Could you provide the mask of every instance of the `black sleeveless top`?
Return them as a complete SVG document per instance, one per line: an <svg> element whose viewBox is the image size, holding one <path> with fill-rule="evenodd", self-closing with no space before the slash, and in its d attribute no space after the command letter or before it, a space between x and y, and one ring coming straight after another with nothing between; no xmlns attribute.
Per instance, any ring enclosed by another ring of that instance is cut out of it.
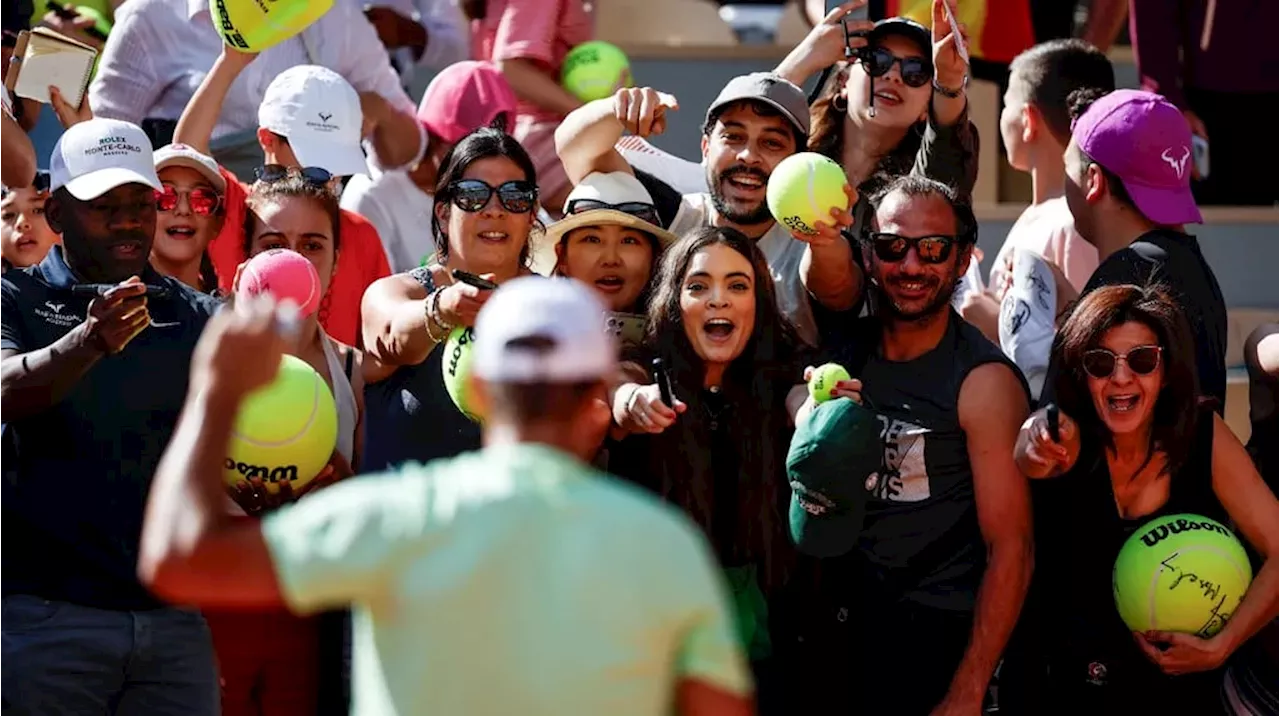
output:
<svg viewBox="0 0 1280 716"><path fill-rule="evenodd" d="M409 461L424 462L450 457L481 448L480 426L468 418L456 407L445 388L442 371L444 342L436 346L421 364L399 367L388 379L365 386L365 442L360 472L372 472L390 469ZM419 266L408 273L430 292L435 288L429 268Z"/></svg>
<svg viewBox="0 0 1280 716"><path fill-rule="evenodd" d="M1142 653L1115 607L1112 586L1112 569L1123 543L1146 522L1167 515L1191 512L1229 525L1229 518L1212 489L1213 410L1202 408L1199 412L1193 447L1184 466L1170 478L1169 499L1157 511L1130 520L1118 515L1106 459L1100 452L1082 453L1075 467L1063 476L1038 483L1036 501L1037 554L1035 580L1043 602L1043 654L1048 660L1054 713L1146 713L1198 713L1197 705L1216 703L1221 671L1169 677ZM1158 704L1167 704L1173 711L1162 711Z"/></svg>

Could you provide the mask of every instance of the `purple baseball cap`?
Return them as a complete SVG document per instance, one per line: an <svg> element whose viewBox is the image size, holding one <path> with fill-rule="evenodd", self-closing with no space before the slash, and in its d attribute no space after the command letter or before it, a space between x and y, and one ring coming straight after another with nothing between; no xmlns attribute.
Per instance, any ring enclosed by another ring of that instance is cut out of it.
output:
<svg viewBox="0 0 1280 716"><path fill-rule="evenodd" d="M1123 89L1114 91L1097 100L1073 123L1072 134L1076 145L1094 161L1118 177L1136 206L1150 221L1167 225L1202 223L1203 219L1191 191L1190 185L1194 162L1191 131L1182 113L1162 96L1149 92Z"/></svg>

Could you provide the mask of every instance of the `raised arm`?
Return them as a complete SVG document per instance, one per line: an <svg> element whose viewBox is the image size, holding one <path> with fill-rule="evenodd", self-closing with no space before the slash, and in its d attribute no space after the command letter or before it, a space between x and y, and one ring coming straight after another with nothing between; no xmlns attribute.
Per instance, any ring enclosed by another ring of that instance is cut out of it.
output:
<svg viewBox="0 0 1280 716"><path fill-rule="evenodd" d="M1010 367L1001 363L989 363L971 370L961 387L958 409L961 426L965 432L973 474L978 523L987 548L987 565L979 587L969 643L942 704L959 707L960 712L979 713L990 679L1019 615L1033 571L1033 547L1029 485L1011 457L1019 426L1027 415L1028 403L1023 385Z"/></svg>
<svg viewBox="0 0 1280 716"><path fill-rule="evenodd" d="M492 293L459 282L435 290L440 293L437 301L427 287L427 281L418 279L413 271L384 277L373 282L366 291L362 300L362 326L363 350L381 366L388 369L400 366L418 364L425 360L435 346L447 338L452 326L471 326L481 307ZM373 383L377 371L365 373Z"/></svg>
<svg viewBox="0 0 1280 716"><path fill-rule="evenodd" d="M213 131L218 121L224 101L231 86L240 74L256 57L256 53L243 53L231 48L224 43L222 51L184 109L175 129L173 142L187 145L206 155L212 154L209 147Z"/></svg>
<svg viewBox="0 0 1280 716"><path fill-rule="evenodd" d="M1059 413L1059 435L1056 441L1050 431L1048 408L1036 411L1024 421L1018 434L1013 452L1016 466L1026 476L1035 480L1057 476L1069 471L1079 457L1080 447L1079 429L1072 419L1064 413ZM1046 381L1043 390L1047 391L1052 385Z"/></svg>
<svg viewBox="0 0 1280 716"><path fill-rule="evenodd" d="M593 101L570 113L556 130L555 137L557 152L570 180L576 184L589 174L595 172L635 172L615 147L626 131L643 138L666 131L666 111L678 109L678 101L672 96L650 88L621 88L611 97Z"/></svg>
<svg viewBox="0 0 1280 716"><path fill-rule="evenodd" d="M34 147L27 134L7 109L1 113L3 125L0 136L2 147L0 154L4 159L0 163L3 169L0 179L6 187L13 189L24 188L32 184L38 164Z"/></svg>
<svg viewBox="0 0 1280 716"><path fill-rule="evenodd" d="M774 69L774 73L802 87L809 78L836 63L845 60L846 45L853 49L866 46L866 39L862 35L874 28L874 23L868 20L847 22L850 38L846 42L846 32L843 19L849 13L867 4L868 0L851 0L831 9L810 31L806 36Z"/></svg>

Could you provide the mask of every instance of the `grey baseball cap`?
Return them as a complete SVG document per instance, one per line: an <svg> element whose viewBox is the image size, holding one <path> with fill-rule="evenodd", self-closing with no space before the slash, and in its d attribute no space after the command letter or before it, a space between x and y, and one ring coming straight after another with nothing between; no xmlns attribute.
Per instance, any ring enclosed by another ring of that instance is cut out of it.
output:
<svg viewBox="0 0 1280 716"><path fill-rule="evenodd" d="M810 129L809 107L803 89L776 74L760 72L735 77L729 81L707 111L707 122L722 107L735 102L748 100L766 103L782 113L800 133L807 137Z"/></svg>

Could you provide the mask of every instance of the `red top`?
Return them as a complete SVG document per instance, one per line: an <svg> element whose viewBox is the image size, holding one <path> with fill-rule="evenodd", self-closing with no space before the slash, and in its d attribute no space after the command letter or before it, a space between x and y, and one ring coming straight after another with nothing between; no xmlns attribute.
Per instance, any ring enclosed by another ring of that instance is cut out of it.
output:
<svg viewBox="0 0 1280 716"><path fill-rule="evenodd" d="M333 339L352 346L360 346L360 310L363 293L373 281L391 274L388 261L375 227L363 217L343 209L340 218L340 249L335 272L328 291L321 302L319 319L322 327ZM218 275L220 289L229 293L238 266L248 258L244 250L244 229L248 188L226 169L219 167L227 183L225 199L225 220L222 230L209 244L208 252Z"/></svg>

